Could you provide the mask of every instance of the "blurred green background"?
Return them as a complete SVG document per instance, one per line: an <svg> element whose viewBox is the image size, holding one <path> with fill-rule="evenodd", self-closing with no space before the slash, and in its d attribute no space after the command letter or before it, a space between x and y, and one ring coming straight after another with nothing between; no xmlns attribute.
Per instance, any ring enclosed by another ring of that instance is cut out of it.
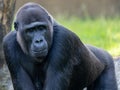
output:
<svg viewBox="0 0 120 90"><path fill-rule="evenodd" d="M90 19L89 18L85 19L84 20L76 17L72 17L69 19L61 17L57 17L57 19L60 23L68 28L72 31L76 33L85 44L90 44L107 50L114 56L119 56L120 54L120 18L107 18L107 19L103 17L100 18Z"/></svg>
<svg viewBox="0 0 120 90"><path fill-rule="evenodd" d="M111 54L116 57L116 56L120 56L120 0L63 0L65 1L59 0L21 0L17 0L16 10L17 12L18 8L27 2L31 1L36 2L40 4L47 9L58 22L66 27L77 34L80 38L85 44L89 44L102 48L106 50Z"/></svg>

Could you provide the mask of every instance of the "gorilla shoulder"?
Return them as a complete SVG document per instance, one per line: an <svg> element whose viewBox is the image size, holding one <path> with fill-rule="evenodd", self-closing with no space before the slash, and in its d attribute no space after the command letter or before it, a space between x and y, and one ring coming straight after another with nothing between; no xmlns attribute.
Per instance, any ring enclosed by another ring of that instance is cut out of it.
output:
<svg viewBox="0 0 120 90"><path fill-rule="evenodd" d="M3 46L10 45L8 46L14 45L11 43L14 43L16 39L16 31L12 31L8 33L3 39Z"/></svg>

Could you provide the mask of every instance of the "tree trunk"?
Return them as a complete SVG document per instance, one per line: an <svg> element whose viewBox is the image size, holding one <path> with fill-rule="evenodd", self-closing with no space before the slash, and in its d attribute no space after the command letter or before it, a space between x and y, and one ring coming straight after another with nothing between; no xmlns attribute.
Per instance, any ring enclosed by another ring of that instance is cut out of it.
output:
<svg viewBox="0 0 120 90"><path fill-rule="evenodd" d="M16 0L0 0L0 68L2 66L4 62L3 53L1 52L2 50L2 40L5 34L9 32L11 29L11 27L13 19L15 6Z"/></svg>
<svg viewBox="0 0 120 90"><path fill-rule="evenodd" d="M2 42L3 38L5 35L6 34L11 30L12 22L14 17L12 16L14 16L14 12L16 1L17 0L0 0L0 90L12 90L9 88L10 86L11 81L10 83L10 77L8 71L8 70L5 64L3 52L2 46Z"/></svg>

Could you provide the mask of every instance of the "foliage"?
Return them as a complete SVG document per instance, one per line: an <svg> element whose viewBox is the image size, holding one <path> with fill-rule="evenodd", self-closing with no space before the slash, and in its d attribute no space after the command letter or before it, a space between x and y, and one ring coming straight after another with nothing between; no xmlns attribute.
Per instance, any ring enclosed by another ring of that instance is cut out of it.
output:
<svg viewBox="0 0 120 90"><path fill-rule="evenodd" d="M98 47L108 50L108 52L110 52L113 56L117 56L120 55L120 20L119 16L118 18L107 18L107 19L103 17L94 19L90 19L89 17L86 19L84 19L73 17L68 18L59 16L58 18L57 16L57 19L60 23L61 24L68 28L77 34L83 42L87 44L91 44Z"/></svg>

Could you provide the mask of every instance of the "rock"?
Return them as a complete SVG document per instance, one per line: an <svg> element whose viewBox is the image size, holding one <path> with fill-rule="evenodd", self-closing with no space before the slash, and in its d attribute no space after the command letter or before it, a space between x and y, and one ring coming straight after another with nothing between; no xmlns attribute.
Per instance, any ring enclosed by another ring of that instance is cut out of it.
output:
<svg viewBox="0 0 120 90"><path fill-rule="evenodd" d="M13 88L10 76L8 69L6 65L4 65L3 68L0 69L0 90L13 90Z"/></svg>
<svg viewBox="0 0 120 90"><path fill-rule="evenodd" d="M119 57L114 60L115 68L116 75L118 87L118 90L120 90L120 57Z"/></svg>

